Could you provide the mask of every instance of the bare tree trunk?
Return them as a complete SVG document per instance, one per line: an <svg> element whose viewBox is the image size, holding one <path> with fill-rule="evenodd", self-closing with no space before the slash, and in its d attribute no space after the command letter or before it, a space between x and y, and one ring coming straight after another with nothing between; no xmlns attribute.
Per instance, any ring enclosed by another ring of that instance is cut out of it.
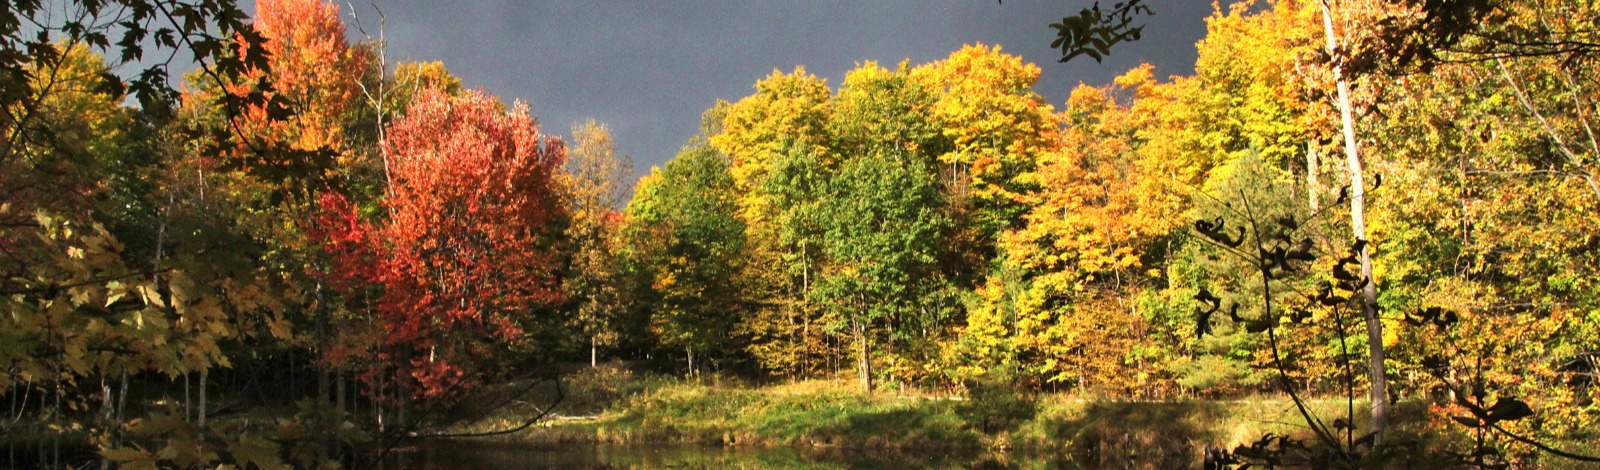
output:
<svg viewBox="0 0 1600 470"><path fill-rule="evenodd" d="M590 354L591 364L590 362L591 369L597 367L597 342L595 336L591 334L590 339L590 349L591 355Z"/></svg>
<svg viewBox="0 0 1600 470"><path fill-rule="evenodd" d="M376 424L379 433L383 433L386 429L385 425L383 399L384 380L380 378L374 384L369 385L369 390L374 398L370 401Z"/></svg>
<svg viewBox="0 0 1600 470"><path fill-rule="evenodd" d="M369 90L364 81L359 79L355 81L360 88L369 105L375 111L376 121L377 146L383 166L385 180L384 195L391 196L394 183L386 143L385 110L385 100L393 90L389 89L386 82L387 68L386 14L375 3L371 4L379 16L379 36L375 39L364 29L356 10L352 4L350 10L356 29L370 42L376 43L375 51L378 64L378 78L375 90ZM390 208L391 216L394 210Z"/></svg>
<svg viewBox="0 0 1600 470"><path fill-rule="evenodd" d="M1306 147L1306 176L1309 207L1312 213L1320 210L1319 197L1320 186L1318 182L1318 176L1317 171L1319 164L1317 152L1314 139L1308 139Z"/></svg>
<svg viewBox="0 0 1600 470"><path fill-rule="evenodd" d="M109 432L114 428L115 424L112 420L114 407L111 388L106 382L104 375L102 373L100 382L100 386L102 397L102 406L101 415L103 424ZM99 466L102 470L106 470L110 468L110 463L109 459L101 457Z"/></svg>
<svg viewBox="0 0 1600 470"><path fill-rule="evenodd" d="M335 400L336 408L339 412L346 412L346 378L341 370L335 369L336 379L335 390L336 398Z"/></svg>
<svg viewBox="0 0 1600 470"><path fill-rule="evenodd" d="M123 411L126 403L128 384L128 373L126 369L123 369L120 374L120 380L118 396L111 415L111 422L112 428L110 444L112 448L120 446L121 436L119 429L123 419ZM108 468L109 460L102 460L102 469Z"/></svg>
<svg viewBox="0 0 1600 470"><path fill-rule="evenodd" d="M1375 435L1375 442L1380 441L1387 424L1387 397L1382 323L1377 310L1376 297L1377 293L1371 259L1372 243L1363 243L1359 254L1362 278L1365 283L1362 289L1362 308L1367 326L1369 350L1369 371L1372 431ZM1366 241L1364 214L1365 192L1362 167L1355 136L1349 83L1343 75L1342 67L1336 59L1331 68L1336 81L1351 188L1350 195L1352 230L1357 241ZM1327 0L1322 0L1321 5L1327 45L1330 54L1337 54L1337 45L1330 7Z"/></svg>
<svg viewBox="0 0 1600 470"><path fill-rule="evenodd" d="M190 378L190 374L186 372L183 374L184 382L184 400L183 409L184 421L187 423L192 422L193 418L192 406L192 401L190 391L191 387Z"/></svg>
<svg viewBox="0 0 1600 470"><path fill-rule="evenodd" d="M396 424L397 428L403 431L408 425L408 410L410 402L409 383L402 378L397 370L396 384L398 396L397 405Z"/></svg>
<svg viewBox="0 0 1600 470"><path fill-rule="evenodd" d="M200 375L200 379L198 387L199 400L197 414L197 426L203 429L206 425L207 409L207 393L208 371L202 371Z"/></svg>
<svg viewBox="0 0 1600 470"><path fill-rule="evenodd" d="M8 462L12 469L16 467L15 446L17 439L6 439ZM20 416L19 396L13 388L11 395L11 406L10 410L11 414ZM20 405L25 407L25 401ZM10 424L14 425L15 421Z"/></svg>
<svg viewBox="0 0 1600 470"><path fill-rule="evenodd" d="M893 366L899 363L895 355L894 348L894 338L892 334L885 340L886 354L888 362L886 366L886 378L890 381L888 385L892 388L898 389L899 385L898 379L895 375ZM890 331L897 331L898 325L891 324Z"/></svg>
<svg viewBox="0 0 1600 470"><path fill-rule="evenodd" d="M869 355L869 348L864 326L858 318L852 322L853 329L856 336L859 348L858 363L858 370L860 383L864 393L871 393L873 389L871 367L871 363Z"/></svg>
<svg viewBox="0 0 1600 470"><path fill-rule="evenodd" d="M120 375L120 389L114 416L115 421L118 423L122 422L129 384L128 373L125 368Z"/></svg>
<svg viewBox="0 0 1600 470"><path fill-rule="evenodd" d="M52 414L52 421L61 421L62 409L61 405L63 393L60 381L60 372L58 368L55 375L57 378L55 384L54 410ZM60 444L62 435L62 431L54 431L52 434L52 451L51 468L61 468L60 463Z"/></svg>

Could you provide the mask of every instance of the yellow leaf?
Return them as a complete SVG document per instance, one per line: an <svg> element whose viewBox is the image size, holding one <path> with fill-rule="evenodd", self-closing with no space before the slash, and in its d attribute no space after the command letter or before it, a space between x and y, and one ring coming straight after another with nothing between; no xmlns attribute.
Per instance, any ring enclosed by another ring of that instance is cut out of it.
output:
<svg viewBox="0 0 1600 470"><path fill-rule="evenodd" d="M157 292L151 286L145 285L138 288L139 292L147 304L157 307L166 307L165 303L160 294Z"/></svg>

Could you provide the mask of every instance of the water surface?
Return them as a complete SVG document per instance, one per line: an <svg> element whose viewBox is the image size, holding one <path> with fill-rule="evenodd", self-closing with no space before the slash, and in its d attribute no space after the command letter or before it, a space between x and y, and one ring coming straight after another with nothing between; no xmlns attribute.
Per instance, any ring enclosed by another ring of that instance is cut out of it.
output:
<svg viewBox="0 0 1600 470"><path fill-rule="evenodd" d="M473 440L442 440L420 442L395 449L384 461L384 470L503 469L655 469L661 468L804 469L1005 468L1076 468L1069 462L1037 457L1022 459L990 455L978 456L942 455L938 452L919 452L912 454L881 452L848 452L820 449L728 447L677 445L604 445L582 444L553 446Z"/></svg>

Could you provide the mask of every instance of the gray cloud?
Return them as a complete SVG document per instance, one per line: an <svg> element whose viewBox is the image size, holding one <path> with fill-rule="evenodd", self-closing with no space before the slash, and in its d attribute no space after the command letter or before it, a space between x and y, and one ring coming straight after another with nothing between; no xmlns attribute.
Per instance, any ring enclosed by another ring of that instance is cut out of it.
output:
<svg viewBox="0 0 1600 470"><path fill-rule="evenodd" d="M1202 37L1211 2L1192 0L1155 0L1157 16L1149 19L1144 40L1117 48L1103 65L1085 58L1059 65L1048 46L1055 32L1046 25L1087 5L1089 1L1009 1L1002 5L987 0L833 0L778 2L741 0L683 1L578 0L529 2L508 0L463 1L383 0L391 57L408 60L440 60L470 87L484 89L506 100L520 99L528 102L548 133L567 135L570 125L591 117L612 126L619 151L634 157L641 171L668 160L698 128L700 114L718 98L736 100L753 92L752 84L775 69L787 71L800 64L837 86L845 72L866 59L890 65L907 58L914 64L936 60L969 43L997 44L1044 68L1037 90L1058 108L1076 83L1100 84L1144 61L1156 64L1158 76L1192 73L1196 42ZM377 17L366 5L357 7L371 30Z"/></svg>

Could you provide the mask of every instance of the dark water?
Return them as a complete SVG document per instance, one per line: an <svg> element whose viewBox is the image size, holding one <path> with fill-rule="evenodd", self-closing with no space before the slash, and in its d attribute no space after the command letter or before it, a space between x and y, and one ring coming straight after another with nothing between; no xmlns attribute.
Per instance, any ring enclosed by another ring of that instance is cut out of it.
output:
<svg viewBox="0 0 1600 470"><path fill-rule="evenodd" d="M745 469L877 469L936 468L1077 468L1069 462L1037 457L1021 459L990 455L976 456L941 455L938 451L909 454L835 451L786 448L762 448L667 445L654 446L572 445L555 447L539 445L464 440L425 442L397 449L385 459L381 468L388 470L495 469L683 469L718 468Z"/></svg>

